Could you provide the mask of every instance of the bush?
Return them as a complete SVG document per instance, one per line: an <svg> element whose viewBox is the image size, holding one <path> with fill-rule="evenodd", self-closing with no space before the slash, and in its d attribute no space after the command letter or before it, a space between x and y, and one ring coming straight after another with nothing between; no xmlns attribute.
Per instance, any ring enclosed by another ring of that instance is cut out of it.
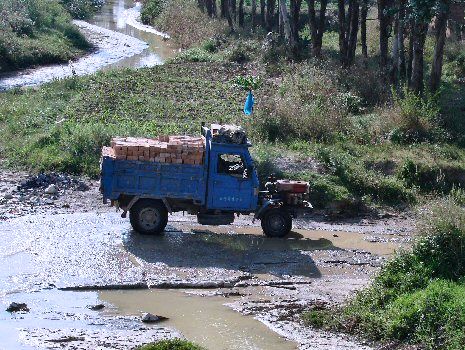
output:
<svg viewBox="0 0 465 350"><path fill-rule="evenodd" d="M203 350L203 348L188 341L183 340L179 339L175 339L173 340L163 340L155 343L144 345L136 349L138 350Z"/></svg>
<svg viewBox="0 0 465 350"><path fill-rule="evenodd" d="M150 23L161 30L169 33L176 44L181 48L186 49L202 43L205 39L214 37L226 32L227 27L225 23L219 20L211 18L201 11L194 0L166 0L166 2L149 0L144 4L142 12L149 11L144 8L150 4L163 3L162 9L154 19Z"/></svg>
<svg viewBox="0 0 465 350"><path fill-rule="evenodd" d="M257 133L262 137L270 141L280 140L284 141L296 139L308 141L335 141L339 135L346 134L350 128L350 117L353 112L360 109L360 99L356 96L349 92L339 90L337 86L337 77L317 67L305 65L296 65L289 67L289 71L285 74L279 87L257 113L253 122Z"/></svg>
<svg viewBox="0 0 465 350"><path fill-rule="evenodd" d="M165 0L145 0L142 7L141 14L141 21L145 24L149 25L153 25L154 24L156 19L159 17L163 10L166 2Z"/></svg>
<svg viewBox="0 0 465 350"><path fill-rule="evenodd" d="M394 102L398 109L398 117L396 121L397 127L391 134L391 140L395 142L408 143L429 140L434 140L439 132L438 119L440 111L438 96L427 95L425 98L409 90L405 87L400 95L393 91Z"/></svg>
<svg viewBox="0 0 465 350"><path fill-rule="evenodd" d="M351 333L360 333L374 340L397 341L420 344L427 349L462 350L465 339L465 285L463 284L465 275L465 209L456 203L453 196L434 203L424 216L419 228L420 236L411 251L400 253L384 266L370 287L360 292L347 305L335 310L313 311L303 317L305 321L314 326L341 330Z"/></svg>
<svg viewBox="0 0 465 350"><path fill-rule="evenodd" d="M0 24L0 71L23 68L36 64L65 62L82 53L89 45L83 36L71 22L71 18L61 4L52 0L28 0L24 1L14 0L0 1L0 12L2 16Z"/></svg>
<svg viewBox="0 0 465 350"><path fill-rule="evenodd" d="M415 187L425 192L447 193L454 189L465 185L465 180L464 175L465 171L465 167L458 167L447 164L427 164L420 161L415 162L407 158L399 169L397 176L400 179L409 187Z"/></svg>

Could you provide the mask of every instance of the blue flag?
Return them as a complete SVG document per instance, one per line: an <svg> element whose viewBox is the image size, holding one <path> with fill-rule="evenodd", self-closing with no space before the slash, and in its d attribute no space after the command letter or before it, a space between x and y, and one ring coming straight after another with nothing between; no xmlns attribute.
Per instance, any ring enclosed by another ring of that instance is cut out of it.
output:
<svg viewBox="0 0 465 350"><path fill-rule="evenodd" d="M252 114L253 112L254 101L254 97L252 93L252 91L249 91L244 107L244 114L248 116Z"/></svg>

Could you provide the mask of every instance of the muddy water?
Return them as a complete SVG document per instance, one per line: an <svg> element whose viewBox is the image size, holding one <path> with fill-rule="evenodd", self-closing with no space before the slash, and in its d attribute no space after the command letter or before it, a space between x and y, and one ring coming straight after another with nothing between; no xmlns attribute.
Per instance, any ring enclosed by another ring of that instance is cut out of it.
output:
<svg viewBox="0 0 465 350"><path fill-rule="evenodd" d="M174 56L176 51L171 45L166 34L159 32L152 27L143 25L140 21L140 17L141 3L130 0L107 0L106 3L99 12L89 22L97 26L124 34L138 39L147 43L148 47L140 53L128 58L123 59L115 63L106 66L104 69L109 69L117 67L125 67L136 68L161 64L167 59Z"/></svg>
<svg viewBox="0 0 465 350"><path fill-rule="evenodd" d="M197 225L186 225L182 224L178 226L184 230L191 230L195 233L205 233L217 236L216 239L221 241L225 244L231 243L242 247L242 249L248 249L252 246L258 245L262 249L287 250L302 250L307 251L321 249L354 249L363 250L381 256L390 256L401 246L397 243L391 242L373 242L366 239L367 235L358 232L315 230L295 229L283 239L269 239L265 237L261 228L254 226L248 226L244 227L236 226L225 226L209 227Z"/></svg>
<svg viewBox="0 0 465 350"><path fill-rule="evenodd" d="M248 316L244 316L232 310L223 304L231 300L220 297L204 297L187 294L179 291L165 290L129 290L125 291L105 291L99 293L99 299L115 306L108 314L129 315L139 315L143 312L149 312L170 318L156 326L171 327L181 332L186 338L199 344L210 350L224 350L228 349L243 350L286 350L297 349L297 344L284 339L259 322Z"/></svg>

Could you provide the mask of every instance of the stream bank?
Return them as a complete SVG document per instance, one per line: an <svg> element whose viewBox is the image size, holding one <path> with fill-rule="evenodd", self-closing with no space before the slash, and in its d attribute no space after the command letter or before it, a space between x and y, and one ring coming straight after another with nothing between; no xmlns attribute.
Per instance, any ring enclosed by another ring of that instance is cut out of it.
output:
<svg viewBox="0 0 465 350"><path fill-rule="evenodd" d="M148 67L160 64L174 55L176 51L167 40L167 35L151 29L139 22L140 10L140 4L129 0L109 0L89 22L78 20L73 21L94 48L91 53L66 64L57 64L11 72L0 75L0 91L14 88L35 86L59 79L75 76L89 75L103 69Z"/></svg>

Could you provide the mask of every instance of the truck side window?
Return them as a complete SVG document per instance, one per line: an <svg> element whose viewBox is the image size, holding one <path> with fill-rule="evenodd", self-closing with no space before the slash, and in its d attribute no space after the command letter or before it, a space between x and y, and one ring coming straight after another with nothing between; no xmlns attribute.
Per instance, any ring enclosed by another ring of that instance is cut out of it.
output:
<svg viewBox="0 0 465 350"><path fill-rule="evenodd" d="M217 170L218 174L226 174L231 175L236 177L245 178L247 177L245 164L241 156L237 154L222 154L218 156L218 165Z"/></svg>

